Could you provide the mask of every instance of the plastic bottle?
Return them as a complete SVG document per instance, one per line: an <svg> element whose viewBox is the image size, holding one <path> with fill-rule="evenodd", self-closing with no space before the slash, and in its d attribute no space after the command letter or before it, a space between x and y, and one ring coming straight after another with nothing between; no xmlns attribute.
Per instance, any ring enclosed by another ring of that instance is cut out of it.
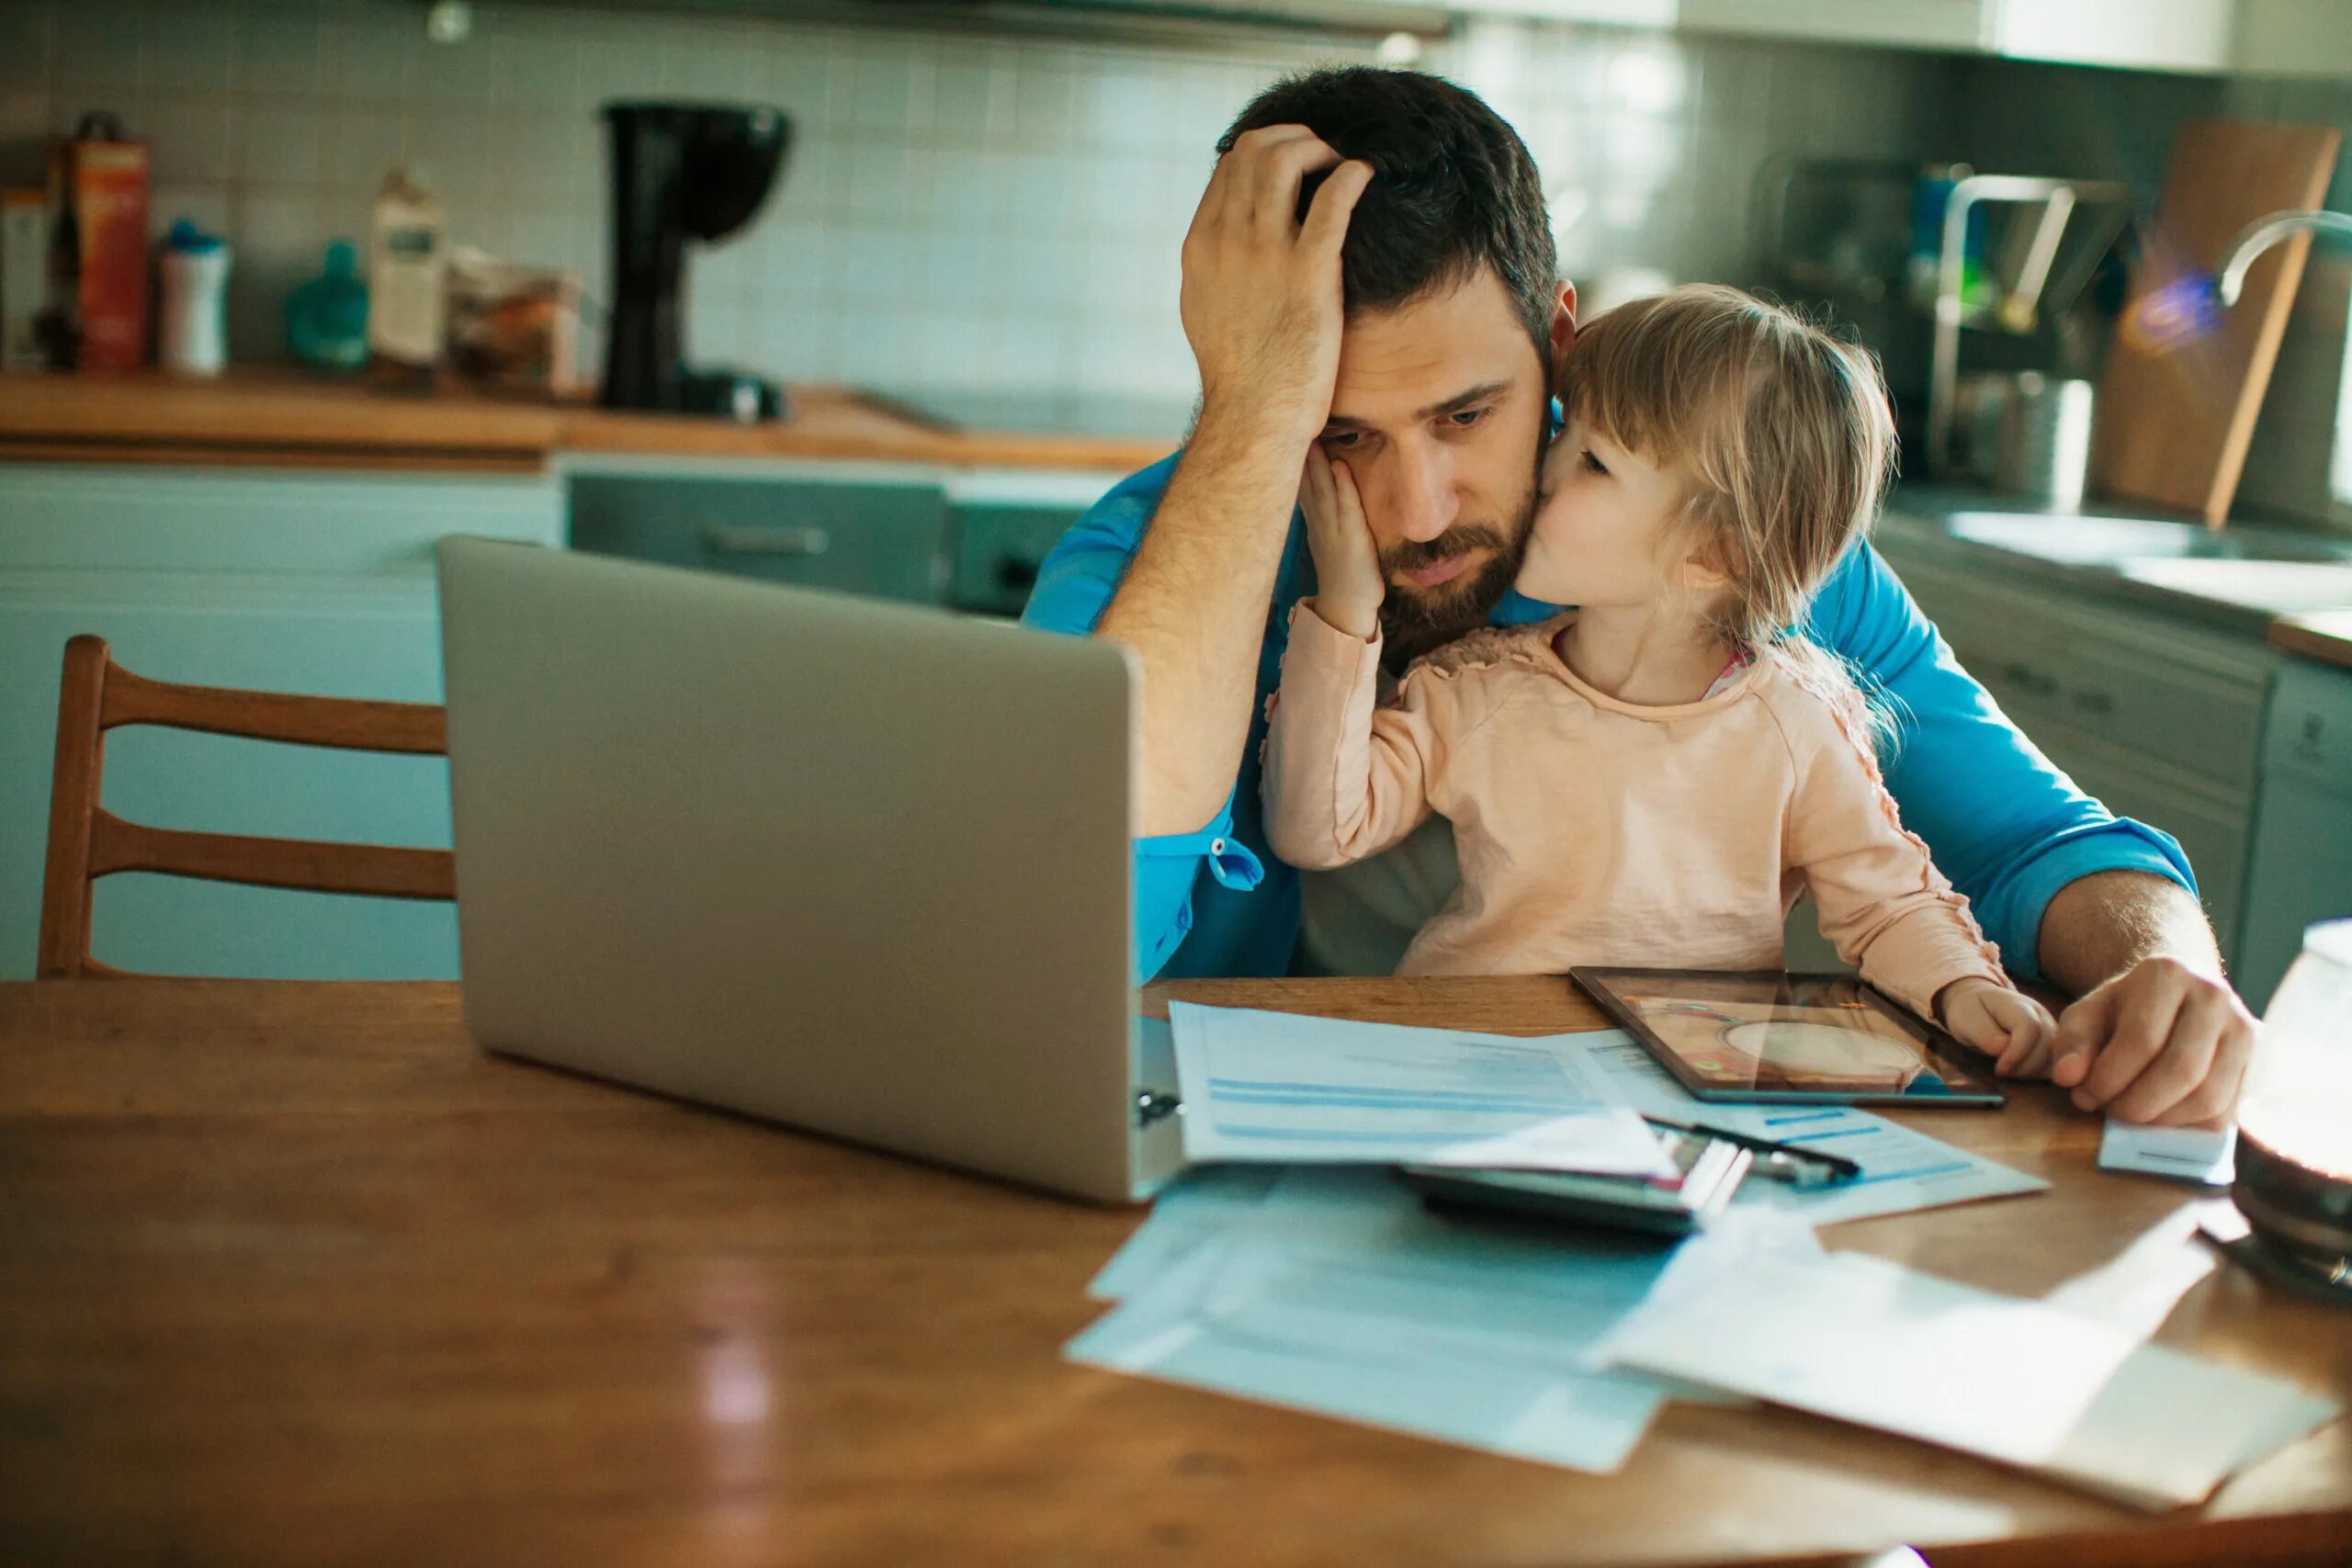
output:
<svg viewBox="0 0 2352 1568"><path fill-rule="evenodd" d="M288 350L297 361L317 368L352 372L365 367L368 358L369 292L358 276L355 246L347 241L336 240L326 247L323 275L293 289L285 305Z"/></svg>
<svg viewBox="0 0 2352 1568"><path fill-rule="evenodd" d="M373 208L368 277L372 309L368 332L368 345L379 365L390 371L430 375L443 351L444 287L447 261L442 205L403 167L390 173Z"/></svg>
<svg viewBox="0 0 2352 1568"><path fill-rule="evenodd" d="M165 372L193 376L216 376L226 367L225 289L232 261L231 249L220 237L203 233L192 220L183 217L173 223L158 263L161 278L162 317L158 341L158 363Z"/></svg>

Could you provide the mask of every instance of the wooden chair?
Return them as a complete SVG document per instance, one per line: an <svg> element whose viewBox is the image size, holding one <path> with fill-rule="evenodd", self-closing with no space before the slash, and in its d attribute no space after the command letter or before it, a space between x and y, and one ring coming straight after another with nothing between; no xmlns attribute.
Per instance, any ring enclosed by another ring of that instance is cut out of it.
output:
<svg viewBox="0 0 2352 1568"><path fill-rule="evenodd" d="M123 976L89 954L93 885L96 878L128 870L283 888L415 899L454 898L454 856L446 851L272 839L156 829L118 818L99 803L106 730L124 725L154 725L223 735L345 750L446 755L445 710L439 705L305 696L168 683L141 677L116 666L102 637L84 634L69 639L64 655L37 973L41 979Z"/></svg>

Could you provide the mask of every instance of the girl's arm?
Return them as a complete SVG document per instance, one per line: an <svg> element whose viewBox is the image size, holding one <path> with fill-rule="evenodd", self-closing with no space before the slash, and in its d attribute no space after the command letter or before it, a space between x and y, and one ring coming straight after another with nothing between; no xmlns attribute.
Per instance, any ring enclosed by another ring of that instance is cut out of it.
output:
<svg viewBox="0 0 2352 1568"><path fill-rule="evenodd" d="M1307 459L1299 497L1318 583L1317 595L1295 606L1279 690L1270 715L1262 788L1268 841L1277 854L1295 866L1324 870L1367 857L1399 841L1430 815L1429 790L1439 741L1424 680L1408 679L1398 709L1374 714L1382 642L1377 614L1386 592L1375 546L1348 468L1313 450Z"/></svg>
<svg viewBox="0 0 2352 1568"><path fill-rule="evenodd" d="M1431 815L1430 790L1444 764L1444 735L1453 718L1451 682L1416 672L1401 687L1396 707L1375 708L1381 640L1353 636L1325 622L1312 598L1295 607L1279 689L1270 716L1263 775L1264 817L1269 843L1283 860L1305 869L1328 869L1369 857L1400 841Z"/></svg>
<svg viewBox="0 0 2352 1568"><path fill-rule="evenodd" d="M1869 982L1969 1043L1999 1058L2004 1070L2033 1071L2045 1065L2052 1023L2045 1010L2009 986L1997 950L1986 940L1963 898L1935 866L1924 842L1903 827L1871 750L1851 734L1828 702L1784 686L1770 698L1790 744L1795 776L1783 838L1786 862L1802 874L1818 912L1822 931Z"/></svg>

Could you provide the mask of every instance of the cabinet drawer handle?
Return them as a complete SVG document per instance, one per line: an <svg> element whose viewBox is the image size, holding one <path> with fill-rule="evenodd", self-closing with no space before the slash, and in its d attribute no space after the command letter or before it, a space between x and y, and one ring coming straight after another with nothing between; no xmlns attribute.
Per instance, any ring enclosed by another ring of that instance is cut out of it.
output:
<svg viewBox="0 0 2352 1568"><path fill-rule="evenodd" d="M831 543L829 531L816 526L773 528L741 525L712 525L702 530L702 542L709 552L725 555L810 558L827 554Z"/></svg>

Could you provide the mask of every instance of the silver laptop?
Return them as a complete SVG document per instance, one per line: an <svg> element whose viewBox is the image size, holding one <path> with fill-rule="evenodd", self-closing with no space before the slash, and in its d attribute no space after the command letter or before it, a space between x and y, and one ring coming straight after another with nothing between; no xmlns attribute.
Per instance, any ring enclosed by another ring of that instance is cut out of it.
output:
<svg viewBox="0 0 2352 1568"><path fill-rule="evenodd" d="M1120 649L906 606L514 544L451 537L438 548L464 1003L469 1028L485 1048L1040 1188L1108 1202L1145 1197L1179 1163L1175 1122L1138 1095L1174 1089L1163 1029L1138 1029L1130 978L1130 677Z"/></svg>

